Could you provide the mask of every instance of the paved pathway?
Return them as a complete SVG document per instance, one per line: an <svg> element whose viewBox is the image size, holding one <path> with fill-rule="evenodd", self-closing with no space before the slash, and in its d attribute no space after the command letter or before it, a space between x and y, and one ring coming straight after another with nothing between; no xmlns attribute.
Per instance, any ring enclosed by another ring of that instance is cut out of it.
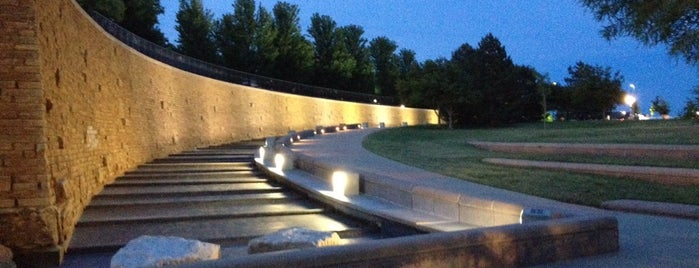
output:
<svg viewBox="0 0 699 268"><path fill-rule="evenodd" d="M547 208L580 214L590 214L613 215L619 220L620 242L620 250L616 253L573 260L547 265L549 267L699 267L699 221L611 211L571 204L535 197L451 178L412 167L375 155L362 148L361 143L365 136L376 130L364 130L335 133L320 136L294 144L292 148L295 152L314 158L318 161L341 166L362 172L390 174L399 179L412 182L429 184L433 187L447 189L477 197L482 197L514 203L529 207Z"/></svg>

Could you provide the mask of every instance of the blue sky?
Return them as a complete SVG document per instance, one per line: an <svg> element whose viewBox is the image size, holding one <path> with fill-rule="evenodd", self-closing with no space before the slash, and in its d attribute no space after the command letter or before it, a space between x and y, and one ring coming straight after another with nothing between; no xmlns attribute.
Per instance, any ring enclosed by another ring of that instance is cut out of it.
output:
<svg viewBox="0 0 699 268"><path fill-rule="evenodd" d="M624 76L623 90L632 91L630 84L634 84L636 93L642 112L647 113L651 100L658 95L669 101L673 115L680 113L694 86L699 86L699 67L687 65L680 59L669 56L665 46L647 47L631 38L622 38L610 41L603 39L599 34L602 24L595 21L592 13L584 8L575 0L410 0L383 0L379 1L359 0L286 0L299 6L301 27L306 35L312 13L331 16L341 26L352 24L362 26L365 31L364 38L371 39L378 36L385 36L396 42L400 48L415 50L419 61L441 57L450 58L452 52L465 42L475 46L489 32L494 34L506 48L507 52L516 64L532 66L541 73L547 73L552 81L564 83L563 79L568 76L567 69L578 61L611 68ZM177 40L177 33L174 29L176 13L179 7L179 0L160 0L166 11L160 18L160 28L173 43ZM214 13L216 18L225 13L232 13L234 0L203 0L205 7ZM257 4L271 10L277 0L256 0Z"/></svg>

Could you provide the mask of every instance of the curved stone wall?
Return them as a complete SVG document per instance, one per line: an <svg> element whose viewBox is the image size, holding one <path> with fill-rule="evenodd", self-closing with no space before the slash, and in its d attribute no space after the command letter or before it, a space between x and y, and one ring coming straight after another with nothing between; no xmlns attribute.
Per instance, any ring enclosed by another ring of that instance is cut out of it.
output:
<svg viewBox="0 0 699 268"><path fill-rule="evenodd" d="M78 218L92 197L125 171L157 157L197 147L283 134L290 130L312 129L317 125L369 122L371 126L383 122L387 125L437 123L434 111L344 102L284 94L222 82L185 72L153 60L124 45L104 32L71 0L40 1L36 0L0 1L0 19L2 38L0 42L0 66L9 70L0 70L0 123L4 130L0 135L0 161L0 242L20 252L50 252L59 258L68 244Z"/></svg>

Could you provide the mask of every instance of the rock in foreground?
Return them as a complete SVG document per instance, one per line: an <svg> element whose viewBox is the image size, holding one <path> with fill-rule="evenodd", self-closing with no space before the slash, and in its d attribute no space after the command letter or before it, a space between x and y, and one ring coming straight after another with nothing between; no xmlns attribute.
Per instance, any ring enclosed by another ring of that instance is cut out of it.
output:
<svg viewBox="0 0 699 268"><path fill-rule="evenodd" d="M296 227L296 228L285 229L274 233L251 240L248 245L248 253L253 254L258 253L294 249L321 247L325 246L340 245L341 239L336 232L323 232L310 230Z"/></svg>
<svg viewBox="0 0 699 268"><path fill-rule="evenodd" d="M220 258L220 246L215 244L207 243L195 240L189 240L178 237L152 236L141 236L131 241L117 252L112 258L110 267L115 268L148 267L160 267L190 263L206 260L212 260Z"/></svg>

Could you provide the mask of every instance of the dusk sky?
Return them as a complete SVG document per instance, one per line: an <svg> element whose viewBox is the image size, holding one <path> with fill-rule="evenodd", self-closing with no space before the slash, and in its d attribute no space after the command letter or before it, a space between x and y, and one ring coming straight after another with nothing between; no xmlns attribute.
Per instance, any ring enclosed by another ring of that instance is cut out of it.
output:
<svg viewBox="0 0 699 268"><path fill-rule="evenodd" d="M681 112L694 87L699 85L699 67L686 64L682 59L669 56L664 45L647 47L630 37L607 41L598 34L603 24L596 22L592 13L580 5L577 0L523 0L519 1L491 0L384 0L380 1L358 0L287 0L286 2L299 6L301 27L309 40L307 32L312 14L330 15L340 27L352 24L364 27L366 39L370 40L378 36L385 36L396 42L399 47L414 50L419 61L441 57L450 58L452 52L465 42L476 47L481 38L490 32L501 41L509 55L516 64L531 66L541 73L548 74L552 82L564 83L564 78L568 76L567 68L580 61L590 64L611 67L612 71L620 71L624 78L622 88L626 91L632 91L630 84L634 84L642 113L647 113L652 99L656 96L661 96L669 102L672 116ZM176 42L175 15L179 8L179 0L160 0L166 11L160 18L160 28L172 42ZM203 0L205 8L211 10L217 19L224 13L233 13L233 0ZM255 0L270 11L278 0Z"/></svg>

